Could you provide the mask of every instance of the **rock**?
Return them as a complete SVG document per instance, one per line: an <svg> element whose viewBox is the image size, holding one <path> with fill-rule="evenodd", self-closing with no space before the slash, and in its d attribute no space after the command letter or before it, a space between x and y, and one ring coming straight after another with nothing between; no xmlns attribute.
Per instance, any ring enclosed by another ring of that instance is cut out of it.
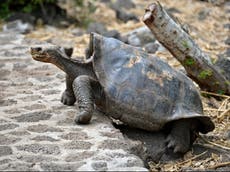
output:
<svg viewBox="0 0 230 172"><path fill-rule="evenodd" d="M105 162L93 162L91 165L94 170L99 171L107 171L108 170L107 165L107 163Z"/></svg>
<svg viewBox="0 0 230 172"><path fill-rule="evenodd" d="M12 149L8 146L0 146L0 157L3 156L9 155L13 153Z"/></svg>
<svg viewBox="0 0 230 172"><path fill-rule="evenodd" d="M224 24L224 28L229 29L230 29L230 23L226 23L228 24Z"/></svg>
<svg viewBox="0 0 230 172"><path fill-rule="evenodd" d="M144 49L146 52L154 54L158 49L159 48L159 44L157 44L153 42L150 42L144 45Z"/></svg>
<svg viewBox="0 0 230 172"><path fill-rule="evenodd" d="M138 17L134 14L127 12L123 9L119 7L120 8L114 8L114 9L116 13L116 18L126 23L127 22L130 20L136 21L137 22L139 21Z"/></svg>
<svg viewBox="0 0 230 172"><path fill-rule="evenodd" d="M77 171L77 169L83 165L84 165L84 162L78 161L80 162L75 162L74 164L64 163L41 163L41 167L43 171Z"/></svg>
<svg viewBox="0 0 230 172"><path fill-rule="evenodd" d="M87 29L87 33L93 32L98 33L103 35L106 31L107 33L107 30L105 26L104 25L104 24L97 22L92 22L94 23L90 23Z"/></svg>
<svg viewBox="0 0 230 172"><path fill-rule="evenodd" d="M211 11L210 9L205 8L201 10L198 14L198 20L200 20L201 21L206 19L209 15Z"/></svg>
<svg viewBox="0 0 230 172"><path fill-rule="evenodd" d="M105 31L104 36L108 37L112 37L117 39L120 40L122 39L120 33L116 30L111 30L106 32Z"/></svg>
<svg viewBox="0 0 230 172"><path fill-rule="evenodd" d="M0 125L0 131L11 129L14 129L20 126L16 124L8 123L10 124L4 124Z"/></svg>
<svg viewBox="0 0 230 172"><path fill-rule="evenodd" d="M229 37L225 40L225 44L230 45L230 37Z"/></svg>
<svg viewBox="0 0 230 172"><path fill-rule="evenodd" d="M220 56L217 61L216 60L215 66L219 68L222 74L230 81L230 56L226 57L224 57Z"/></svg>
<svg viewBox="0 0 230 172"><path fill-rule="evenodd" d="M84 152L79 152L76 154L72 154L68 155L65 159L66 162L75 162L83 160L81 159L86 159L90 158L96 154L96 152L92 151L82 151Z"/></svg>
<svg viewBox="0 0 230 172"><path fill-rule="evenodd" d="M19 115L21 116L13 117L13 119L16 119L18 123L19 122L37 122L41 120L46 120L50 119L52 115L50 113L39 111L41 112L33 112L25 114Z"/></svg>
<svg viewBox="0 0 230 172"><path fill-rule="evenodd" d="M85 150L86 148L86 150L91 148L92 144L92 143L84 141L73 140L75 141L71 141L70 143L65 144L65 148L68 149L80 149Z"/></svg>
<svg viewBox="0 0 230 172"><path fill-rule="evenodd" d="M123 35L124 38L126 38L128 44L132 45L133 46L144 47L144 45L147 45L145 44L152 42L150 43L155 42L155 38L149 29L146 26L140 27L134 30Z"/></svg>
<svg viewBox="0 0 230 172"><path fill-rule="evenodd" d="M27 130L31 131L32 132L42 133L49 132L63 132L63 130L58 128L52 127L51 127L47 125L37 124L39 125L32 125L27 128Z"/></svg>
<svg viewBox="0 0 230 172"><path fill-rule="evenodd" d="M51 144L40 144L34 143L36 144L28 144L17 146L16 147L18 150L32 153L39 154L49 154L47 155L51 154L56 155L60 154L60 149L57 145Z"/></svg>
<svg viewBox="0 0 230 172"><path fill-rule="evenodd" d="M74 28L71 32L74 36L81 36L86 32L82 29L78 28Z"/></svg>
<svg viewBox="0 0 230 172"><path fill-rule="evenodd" d="M15 32L25 34L30 32L35 28L29 23L24 23L20 20L14 20L16 21L9 22L4 25L3 26L3 32Z"/></svg>
<svg viewBox="0 0 230 172"><path fill-rule="evenodd" d="M135 8L136 7L135 2L134 4L132 0L116 0L114 4L113 5L119 8L123 8L128 9Z"/></svg>

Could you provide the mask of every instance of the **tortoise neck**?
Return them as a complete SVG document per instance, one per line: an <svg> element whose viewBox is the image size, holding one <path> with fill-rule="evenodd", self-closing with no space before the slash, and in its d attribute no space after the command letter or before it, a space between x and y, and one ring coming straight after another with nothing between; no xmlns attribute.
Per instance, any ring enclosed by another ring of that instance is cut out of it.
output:
<svg viewBox="0 0 230 172"><path fill-rule="evenodd" d="M59 68L65 72L69 77L74 79L75 78L81 75L86 75L90 76L94 78L96 78L96 76L94 72L93 71L93 67L92 62L87 62L89 63L82 62L78 60L76 60L69 58L58 57L54 60L53 64L54 64Z"/></svg>

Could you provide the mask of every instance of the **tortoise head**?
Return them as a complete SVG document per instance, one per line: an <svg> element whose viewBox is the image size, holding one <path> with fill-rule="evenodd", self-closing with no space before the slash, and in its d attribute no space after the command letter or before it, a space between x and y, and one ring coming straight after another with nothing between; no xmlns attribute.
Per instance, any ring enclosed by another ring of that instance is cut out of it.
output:
<svg viewBox="0 0 230 172"><path fill-rule="evenodd" d="M57 46L52 46L44 47L38 46L40 47L31 47L30 53L31 53L33 59L39 61L49 63L55 63L58 59L59 58L70 58L71 54L72 56L73 48L64 48Z"/></svg>

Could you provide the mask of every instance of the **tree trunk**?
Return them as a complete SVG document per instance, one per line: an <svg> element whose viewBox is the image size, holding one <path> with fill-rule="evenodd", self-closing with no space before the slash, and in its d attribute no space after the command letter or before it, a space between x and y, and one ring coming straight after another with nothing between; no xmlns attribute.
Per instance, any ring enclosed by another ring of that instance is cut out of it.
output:
<svg viewBox="0 0 230 172"><path fill-rule="evenodd" d="M222 94L226 94L230 95L230 81L226 79L226 77L212 64L210 59L208 55L204 53L192 39L188 33L182 28L180 24L176 23L167 13L159 3L154 3L149 5L143 17L143 22L147 25L158 41L168 49L172 54L176 58L177 58L184 67L187 72L189 77L195 81L200 87L201 89Z"/></svg>

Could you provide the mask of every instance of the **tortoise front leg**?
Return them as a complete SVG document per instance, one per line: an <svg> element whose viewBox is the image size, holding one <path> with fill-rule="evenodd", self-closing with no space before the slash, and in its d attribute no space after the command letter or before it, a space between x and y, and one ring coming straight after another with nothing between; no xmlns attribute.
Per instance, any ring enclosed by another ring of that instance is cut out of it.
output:
<svg viewBox="0 0 230 172"><path fill-rule="evenodd" d="M67 75L66 76L66 89L63 93L61 98L61 102L66 105L70 105L69 106L74 104L76 100L73 90L72 83L73 85L73 79L71 78Z"/></svg>
<svg viewBox="0 0 230 172"><path fill-rule="evenodd" d="M84 75L77 77L73 82L73 89L78 105L80 112L79 116L75 119L75 122L78 123L85 124L89 123L92 117L92 115L94 107L94 100L93 85L96 81L90 77L85 75Z"/></svg>

